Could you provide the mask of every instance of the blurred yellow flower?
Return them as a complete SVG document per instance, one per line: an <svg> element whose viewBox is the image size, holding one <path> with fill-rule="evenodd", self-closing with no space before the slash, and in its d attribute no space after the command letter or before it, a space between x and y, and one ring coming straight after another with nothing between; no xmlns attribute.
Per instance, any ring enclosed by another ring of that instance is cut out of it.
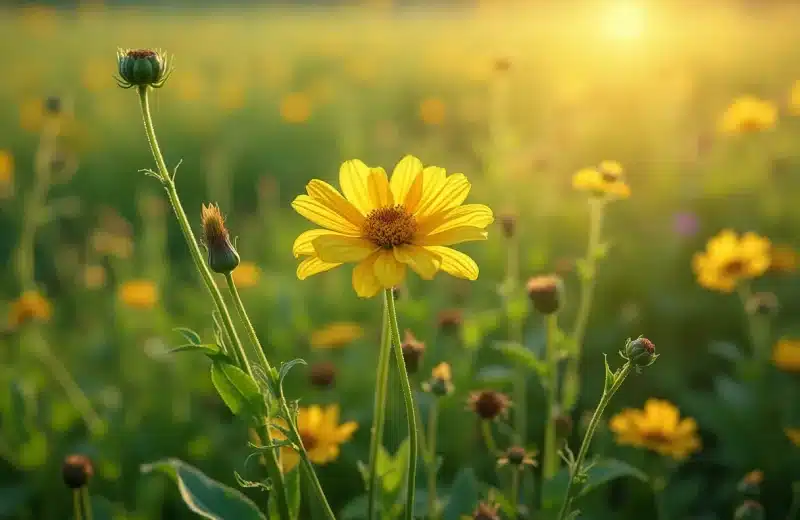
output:
<svg viewBox="0 0 800 520"><path fill-rule="evenodd" d="M338 404L331 404L324 408L314 405L307 408L299 408L297 418L297 426L298 432L311 462L322 465L332 462L338 458L340 451L340 445L350 440L353 434L358 428L357 423L350 421L340 424L339 419L340 410ZM291 471L298 463L300 458L297 452L290 447L285 446L281 448L281 464L284 472ZM273 428L273 440L285 440L286 436L279 429ZM286 424L282 419L275 422L285 428Z"/></svg>
<svg viewBox="0 0 800 520"><path fill-rule="evenodd" d="M201 91L202 80L196 72L190 71L182 71L182 73L174 76L170 81L170 87L176 94L179 100L184 101L198 101L202 96L202 89Z"/></svg>
<svg viewBox="0 0 800 520"><path fill-rule="evenodd" d="M439 125L444 122L446 114L446 108L444 103L441 99L435 98L426 98L421 103L419 109L419 114L420 118L425 124L432 125Z"/></svg>
<svg viewBox="0 0 800 520"><path fill-rule="evenodd" d="M617 443L652 450L664 456L668 456L678 460L683 460L701 448L701 441L697 433L697 425L694 419L690 418L680 419L678 410L674 405L667 401L656 399L648 399L643 410L633 409L624 410L612 418L609 427L616 435Z"/></svg>
<svg viewBox="0 0 800 520"><path fill-rule="evenodd" d="M770 270L775 272L788 273L792 273L797 270L798 260L798 255L794 248L788 245L773 245L771 252Z"/></svg>
<svg viewBox="0 0 800 520"><path fill-rule="evenodd" d="M617 161L603 161L596 167L584 168L576 172L573 176L572 181L572 185L576 190L588 192L596 196L604 196L609 198L624 199L630 197L630 188L624 179L622 166Z"/></svg>
<svg viewBox="0 0 800 520"><path fill-rule="evenodd" d="M232 79L226 81L220 85L218 93L218 100L220 108L226 111L232 111L240 109L245 105L245 94L244 81L236 79Z"/></svg>
<svg viewBox="0 0 800 520"><path fill-rule="evenodd" d="M452 381L452 373L450 365L444 361L433 367L430 379L422 383L422 389L426 392L430 392L439 397L449 395L454 389Z"/></svg>
<svg viewBox="0 0 800 520"><path fill-rule="evenodd" d="M452 374L450 365L446 362L442 362L437 365L432 371L432 377L439 380L444 381L452 381Z"/></svg>
<svg viewBox="0 0 800 520"><path fill-rule="evenodd" d="M10 151L0 149L0 192L2 192L4 188L11 186L13 181L14 167L14 161L13 156Z"/></svg>
<svg viewBox="0 0 800 520"><path fill-rule="evenodd" d="M796 446L800 447L800 428L785 428L785 433L791 442Z"/></svg>
<svg viewBox="0 0 800 520"><path fill-rule="evenodd" d="M780 339L775 345L773 349L772 360L776 367L782 370L790 372L800 372L800 340L784 339Z"/></svg>
<svg viewBox="0 0 800 520"><path fill-rule="evenodd" d="M800 115L800 80L795 81L790 90L788 106L790 113L794 115Z"/></svg>
<svg viewBox="0 0 800 520"><path fill-rule="evenodd" d="M297 124L305 122L310 118L312 106L310 98L305 93L290 93L283 97L280 104L280 113L281 117L285 122L290 123Z"/></svg>
<svg viewBox="0 0 800 520"><path fill-rule="evenodd" d="M121 259L125 259L130 257L133 251L133 242L130 237L122 234L116 234L112 232L104 230L95 230L90 237L90 243L95 252L104 255L116 257Z"/></svg>
<svg viewBox="0 0 800 520"><path fill-rule="evenodd" d="M491 209L481 204L462 205L472 187L466 177L459 173L448 176L443 168L430 166L424 168L420 160L412 156L405 156L395 167L390 181L383 168L371 168L358 160L347 161L341 166L339 177L344 196L332 186L320 180L312 180L307 186L307 195L299 195L291 205L298 213L325 229L312 229L301 234L294 243L293 250L295 257L307 256L298 266L297 275L300 280L347 263L356 263L352 277L353 288L360 297L372 297L382 289L388 289L403 283L407 266L429 281L441 270L459 278L475 280L479 273L478 266L470 257L447 246L469 241L484 240L488 237L485 228L495 220Z"/></svg>
<svg viewBox="0 0 800 520"><path fill-rule="evenodd" d="M763 274L770 267L770 243L768 239L752 233L746 233L740 237L732 230L724 230L709 240L705 251L694 255L692 265L699 284L705 288L722 292L732 292L740 281L757 277Z"/></svg>
<svg viewBox="0 0 800 520"><path fill-rule="evenodd" d="M84 282L86 289L95 290L102 288L105 284L106 280L106 269L101 265L87 265L84 270Z"/></svg>
<svg viewBox="0 0 800 520"><path fill-rule="evenodd" d="M232 271L231 275L236 285L241 288L250 288L256 286L260 280L261 272L260 268L255 263L243 261Z"/></svg>
<svg viewBox="0 0 800 520"><path fill-rule="evenodd" d="M343 347L362 337L364 333L363 329L359 324L350 322L335 322L313 332L310 338L310 343L312 347L322 349L331 349Z"/></svg>
<svg viewBox="0 0 800 520"><path fill-rule="evenodd" d="M108 72L108 64L103 60L91 60L86 63L81 74L82 85L90 92L95 92L116 87L113 77Z"/></svg>
<svg viewBox="0 0 800 520"><path fill-rule="evenodd" d="M9 328L15 329L22 325L33 320L45 322L49 320L52 314L52 307L50 303L39 291L30 290L22 293L16 300L11 303L8 320Z"/></svg>
<svg viewBox="0 0 800 520"><path fill-rule="evenodd" d="M719 131L726 134L736 134L763 131L774 126L777 119L777 108L773 102L747 95L738 98L725 110L719 122Z"/></svg>
<svg viewBox="0 0 800 520"><path fill-rule="evenodd" d="M155 284L151 280L132 280L124 282L119 288L118 293L119 300L125 305L131 308L144 310L151 309L155 306L158 300L158 290Z"/></svg>

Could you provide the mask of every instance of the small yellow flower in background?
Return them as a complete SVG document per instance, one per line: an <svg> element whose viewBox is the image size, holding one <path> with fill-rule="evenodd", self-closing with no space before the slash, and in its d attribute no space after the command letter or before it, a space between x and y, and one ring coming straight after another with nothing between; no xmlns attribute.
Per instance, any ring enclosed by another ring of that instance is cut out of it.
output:
<svg viewBox="0 0 800 520"><path fill-rule="evenodd" d="M15 329L24 324L34 320L45 322L49 320L52 314L52 307L49 301L39 292L31 290L23 293L11 304L9 313L8 324L11 329Z"/></svg>
<svg viewBox="0 0 800 520"><path fill-rule="evenodd" d="M630 188L624 179L622 166L617 161L603 161L596 167L584 168L578 171L573 175L572 182L573 188L580 191L585 191L597 196L605 196L610 198L625 199L630 196Z"/></svg>
<svg viewBox="0 0 800 520"><path fill-rule="evenodd" d="M294 241L293 252L295 257L307 256L298 266L297 275L300 280L347 263L356 263L352 277L353 288L360 297L372 297L382 289L389 289L403 283L408 266L426 280L430 280L441 270L459 278L475 280L479 273L478 266L470 257L447 246L469 241L484 240L488 237L485 228L495 220L491 209L481 204L462 205L472 186L462 173L447 175L443 168L422 165L421 160L407 155L396 166L390 180L383 168L370 168L358 160L347 161L341 166L339 177L344 196L331 185L321 180L312 180L306 187L307 195L299 195L291 205L299 214L323 228L304 232Z"/></svg>
<svg viewBox="0 0 800 520"><path fill-rule="evenodd" d="M432 393L438 397L442 397L450 394L454 389L452 381L452 373L450 365L445 362L441 362L433 368L430 379L422 384L422 389L427 392Z"/></svg>
<svg viewBox="0 0 800 520"><path fill-rule="evenodd" d="M737 134L755 132L766 130L774 126L777 119L777 108L773 102L748 95L737 98L724 112L719 122L719 131L726 134Z"/></svg>
<svg viewBox="0 0 800 520"><path fill-rule="evenodd" d="M782 370L790 372L800 372L800 340L786 339L781 339L774 345L772 356L772 360L776 367Z"/></svg>
<svg viewBox="0 0 800 520"><path fill-rule="evenodd" d="M94 60L87 63L81 73L81 81L84 88L91 92L95 92L116 87L113 77L108 74L108 68L107 63L103 60Z"/></svg>
<svg viewBox="0 0 800 520"><path fill-rule="evenodd" d="M132 280L124 282L119 288L118 293L119 300L125 305L131 308L140 309L152 309L156 304L158 300L158 290L156 286L152 281L146 280Z"/></svg>
<svg viewBox="0 0 800 520"><path fill-rule="evenodd" d="M338 322L329 324L322 328L313 332L310 339L310 343L312 347L322 349L333 349L345 346L362 337L364 333L363 329L359 324L350 322Z"/></svg>
<svg viewBox="0 0 800 520"><path fill-rule="evenodd" d="M800 428L785 428L784 431L786 435L789 439L795 446L800 447Z"/></svg>
<svg viewBox="0 0 800 520"><path fill-rule="evenodd" d="M9 195L13 188L14 174L14 163L13 156L10 151L4 150L0 150L0 198Z"/></svg>
<svg viewBox="0 0 800 520"><path fill-rule="evenodd" d="M798 254L792 246L786 245L773 245L771 252L770 271L782 273L792 273L797 270L798 260Z"/></svg>
<svg viewBox="0 0 800 520"><path fill-rule="evenodd" d="M668 401L656 399L648 399L643 410L633 409L625 409L610 420L610 428L616 435L617 443L652 450L664 456L668 456L678 460L683 460L693 453L700 450L701 442L697 432L697 424L693 418L680 418L678 409Z"/></svg>
<svg viewBox="0 0 800 520"><path fill-rule="evenodd" d="M357 423L351 421L340 424L339 419L340 410L338 404L331 404L324 408L314 405L307 408L299 408L297 418L297 429L310 460L315 464L322 465L332 462L338 458L340 451L340 445L350 440L353 434L358 428ZM289 446L281 448L281 462L283 471L288 472L296 466L300 459L299 454ZM286 440L285 436L279 429L273 429L273 440ZM284 421L279 419L278 423L285 427Z"/></svg>
<svg viewBox="0 0 800 520"><path fill-rule="evenodd" d="M245 94L244 81L232 79L226 81L220 85L218 93L218 100L220 108L226 111L232 111L240 109L245 105Z"/></svg>
<svg viewBox="0 0 800 520"><path fill-rule="evenodd" d="M283 97L280 104L280 114L282 119L287 123L298 124L306 122L310 118L312 107L310 98L305 93L290 93Z"/></svg>
<svg viewBox="0 0 800 520"><path fill-rule="evenodd" d="M694 255L692 263L699 284L708 289L724 292L732 292L740 281L757 277L765 273L770 265L770 255L771 245L768 239L752 233L746 233L740 237L733 230L724 230L709 240L705 251Z"/></svg>
<svg viewBox="0 0 800 520"><path fill-rule="evenodd" d="M261 275L261 270L255 263L246 261L241 263L230 273L236 285L241 288L250 288L255 286L259 283Z"/></svg>
<svg viewBox="0 0 800 520"><path fill-rule="evenodd" d="M132 255L134 246L131 238L125 235L117 234L104 230L96 230L90 237L90 242L94 251L100 254L115 257L121 259L127 259Z"/></svg>
<svg viewBox="0 0 800 520"><path fill-rule="evenodd" d="M421 103L419 109L419 115L421 120L428 125L439 125L444 122L446 115L446 108L444 102L437 98L426 98Z"/></svg>
<svg viewBox="0 0 800 520"><path fill-rule="evenodd" d="M96 290L101 288L105 285L106 279L106 269L101 265L89 265L85 267L83 275L85 287L91 290Z"/></svg>
<svg viewBox="0 0 800 520"><path fill-rule="evenodd" d="M196 72L188 71L183 71L172 79L171 90L175 91L179 100L184 101L196 101L202 98L202 88L203 82L201 78Z"/></svg>
<svg viewBox="0 0 800 520"><path fill-rule="evenodd" d="M793 115L800 115L800 80L795 81L790 90L788 104L789 112Z"/></svg>

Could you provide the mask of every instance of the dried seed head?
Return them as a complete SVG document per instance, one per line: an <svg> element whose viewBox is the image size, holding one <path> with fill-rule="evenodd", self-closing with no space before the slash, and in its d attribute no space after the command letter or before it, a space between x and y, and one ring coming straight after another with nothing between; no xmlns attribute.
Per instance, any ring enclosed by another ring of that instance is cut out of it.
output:
<svg viewBox="0 0 800 520"><path fill-rule="evenodd" d="M506 395L492 390L482 390L484 391L473 392L468 399L468 405L481 419L488 420L493 420L505 413L510 405L510 400Z"/></svg>
<svg viewBox="0 0 800 520"><path fill-rule="evenodd" d="M523 448L519 446L511 446L498 461L499 466L509 465L515 469L524 469L525 466L535 466L536 462L533 458L534 454L530 454Z"/></svg>
<svg viewBox="0 0 800 520"><path fill-rule="evenodd" d="M563 281L557 275L546 275L544 276L537 276L529 279L526 285L526 289L529 297L535 309L539 312L545 315L553 314L559 311L563 305L564 295Z"/></svg>
<svg viewBox="0 0 800 520"><path fill-rule="evenodd" d="M92 462L86 455L74 454L66 457L62 467L62 474L63 480L66 486L71 489L79 489L87 485L94 472Z"/></svg>
<svg viewBox="0 0 800 520"><path fill-rule="evenodd" d="M202 204L201 217L204 241L208 252L208 263L210 268L215 272L225 274L232 272L240 263L240 257L230 241L228 232L225 226L223 217L218 207L214 203L207 206Z"/></svg>
<svg viewBox="0 0 800 520"><path fill-rule="evenodd" d="M767 316L773 316L779 311L779 303L775 294L770 292L760 292L752 295L746 302L746 310L750 315Z"/></svg>
<svg viewBox="0 0 800 520"><path fill-rule="evenodd" d="M337 368L335 364L329 361L323 361L312 364L309 370L309 382L315 387L322 389L327 389L334 386L337 373Z"/></svg>
<svg viewBox="0 0 800 520"><path fill-rule="evenodd" d="M417 372L419 368L419 365L425 351L425 344L421 342L412 334L410 330L406 330L404 340L401 346L403 358L409 375Z"/></svg>

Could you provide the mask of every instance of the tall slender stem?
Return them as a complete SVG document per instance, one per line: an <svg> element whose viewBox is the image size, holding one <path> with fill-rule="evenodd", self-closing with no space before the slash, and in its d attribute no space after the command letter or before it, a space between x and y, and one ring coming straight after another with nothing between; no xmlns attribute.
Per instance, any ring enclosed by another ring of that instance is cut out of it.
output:
<svg viewBox="0 0 800 520"><path fill-rule="evenodd" d="M574 382L575 396L578 392L580 363L582 355L583 343L593 300L594 290L596 282L596 267L597 253L600 246L600 241L605 201L600 199L591 199L590 204L590 220L588 241L584 267L585 271L581 273L581 285L578 309L573 331L571 336L572 350L567 361L565 379ZM572 398L564 392L561 403L564 410L570 410L575 403L568 403L566 398Z"/></svg>
<svg viewBox="0 0 800 520"><path fill-rule="evenodd" d="M378 484L377 463L379 450L382 443L386 413L386 401L391 354L391 333L389 325L388 307L384 302L382 317L382 331L378 362L373 418L370 441L368 495L367 520L375 520L376 504L378 493Z"/></svg>
<svg viewBox="0 0 800 520"><path fill-rule="evenodd" d="M266 374L270 374L272 368L267 358L264 350L259 340L248 314L247 313L231 273L227 273L225 277L229 290L240 318L244 324L250 340L258 355L260 361Z"/></svg>
<svg viewBox="0 0 800 520"><path fill-rule="evenodd" d="M508 249L506 272L506 301L508 328L508 337L509 341L522 344L523 339L522 322L511 314L509 307L511 295L519 282L519 242L514 236L508 239ZM527 407L526 403L527 393L527 371L521 367L517 367L513 380L515 437L518 444L524 446L527 439Z"/></svg>
<svg viewBox="0 0 800 520"><path fill-rule="evenodd" d="M91 499L88 488L88 486L83 486L81 489L81 493L82 497L86 520L93 520L93 513Z"/></svg>
<svg viewBox="0 0 800 520"><path fill-rule="evenodd" d="M609 389L605 390L591 419L586 432L582 441L578 455L573 464L570 471L569 482L561 509L556 520L564 520L569 511L573 499L573 495L578 479L576 478L581 471L585 459L592 439L598 426L605 409L613 396L621 386L630 373L634 366L631 362L626 362L619 374L615 376L614 382Z"/></svg>
<svg viewBox="0 0 800 520"><path fill-rule="evenodd" d="M511 477L510 496L512 511L512 518L516 518L517 513L518 509L519 495L519 491L520 475L521 472L519 468L512 468Z"/></svg>
<svg viewBox="0 0 800 520"><path fill-rule="evenodd" d="M73 509L75 520L83 520L81 509L81 493L79 489L75 489L73 492Z"/></svg>
<svg viewBox="0 0 800 520"><path fill-rule="evenodd" d="M196 267L200 274L214 302L226 332L234 345L240 366L253 378L254 373L235 328L221 293L205 261L188 219L180 201L175 184L167 168L156 137L149 106L147 86L138 87L140 105L146 134L153 156L158 168L158 173L168 195L172 207ZM277 499L279 513L282 520L291 520L291 515L287 499L283 476L274 450L270 450L266 455L267 466ZM271 433L268 427L262 426L261 432L267 440L271 441Z"/></svg>
<svg viewBox="0 0 800 520"><path fill-rule="evenodd" d="M543 470L544 479L550 479L555 475L558 469L559 459L557 445L556 416L558 389L558 367L556 335L558 329L557 314L550 314L545 317L546 325L546 350L548 373L547 396L548 402L546 419Z"/></svg>
<svg viewBox="0 0 800 520"><path fill-rule="evenodd" d="M488 451L492 457L496 456L498 452L497 445L494 439L491 426L491 421L485 420L481 420L481 432Z"/></svg>
<svg viewBox="0 0 800 520"><path fill-rule="evenodd" d="M438 424L438 399L435 398L430 406L428 420L427 440L428 444L427 460L428 483L428 516L430 520L434 520L438 517L437 504L437 478L436 455L436 444Z"/></svg>
<svg viewBox="0 0 800 520"><path fill-rule="evenodd" d="M409 433L409 462L406 493L407 493L404 516L405 520L413 520L413 514L418 448L418 435L415 416L415 409L412 392L402 353L399 329L393 292L391 288L385 290L384 295L387 307L392 335L392 346L395 356L395 360L398 370L404 401Z"/></svg>

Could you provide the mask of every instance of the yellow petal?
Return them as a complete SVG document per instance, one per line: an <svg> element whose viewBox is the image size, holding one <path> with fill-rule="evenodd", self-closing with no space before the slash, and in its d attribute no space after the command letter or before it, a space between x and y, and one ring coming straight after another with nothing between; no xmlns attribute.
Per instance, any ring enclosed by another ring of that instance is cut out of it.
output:
<svg viewBox="0 0 800 520"><path fill-rule="evenodd" d="M418 245L430 246L453 245L469 241L473 241L486 240L489 234L483 229L471 226L464 226L450 229L442 232L414 238L414 243Z"/></svg>
<svg viewBox="0 0 800 520"><path fill-rule="evenodd" d="M386 172L381 168L372 168L367 178L367 182L370 200L372 204L372 208L388 207L394 205L394 198L390 186Z"/></svg>
<svg viewBox="0 0 800 520"><path fill-rule="evenodd" d="M342 263L336 263L324 262L317 256L310 256L302 261L298 266L297 271L297 275L298 279L303 280L313 275L338 267Z"/></svg>
<svg viewBox="0 0 800 520"><path fill-rule="evenodd" d="M359 297L368 298L375 296L380 290L381 286L374 272L374 263L380 252L379 251L357 264L353 270L352 278L352 282L354 289Z"/></svg>
<svg viewBox="0 0 800 520"><path fill-rule="evenodd" d="M326 229L347 235L358 235L360 231L358 227L346 218L332 210L327 206L318 200L307 195L300 195L292 202L292 206L298 213L312 222Z"/></svg>
<svg viewBox="0 0 800 520"><path fill-rule="evenodd" d="M326 235L335 235L339 236L339 234L325 229L314 229L303 232L298 236L293 245L292 251L295 258L302 256L315 255L315 251L313 247L312 242L315 238Z"/></svg>
<svg viewBox="0 0 800 520"><path fill-rule="evenodd" d="M440 256L442 260L440 269L456 277L471 280L477 280L479 273L479 269L477 264L468 255L447 247L435 246L426 248Z"/></svg>
<svg viewBox="0 0 800 520"><path fill-rule="evenodd" d="M358 237L351 237L340 235L324 235L314 239L312 243L314 249L321 260L334 263L358 262L369 256L372 252L376 250L376 246L369 241Z"/></svg>
<svg viewBox="0 0 800 520"><path fill-rule="evenodd" d="M358 423L351 421L349 421L339 426L335 433L336 441L340 443L348 441L351 437L354 432L358 429Z"/></svg>
<svg viewBox="0 0 800 520"><path fill-rule="evenodd" d="M429 200L421 203L414 214L419 219L452 209L460 205L467 197L471 188L471 184L463 174L454 174L447 177L440 190Z"/></svg>
<svg viewBox="0 0 800 520"><path fill-rule="evenodd" d="M441 191L446 181L446 170L442 167L430 166L423 169L422 176L422 192L417 207L417 211L422 208L430 205L431 201L435 199Z"/></svg>
<svg viewBox="0 0 800 520"><path fill-rule="evenodd" d="M340 168L339 175L339 181L344 195L361 213L365 215L373 208L370 201L367 185L367 180L370 170L362 161L356 159L344 162Z"/></svg>
<svg viewBox="0 0 800 520"><path fill-rule="evenodd" d="M364 217L355 206L342 196L334 187L327 183L318 179L314 179L307 184L306 188L308 195L321 202L356 226L360 227L364 221Z"/></svg>
<svg viewBox="0 0 800 520"><path fill-rule="evenodd" d="M404 279L406 271L406 265L398 261L391 250L381 250L376 258L373 270L379 282L384 289L388 289L400 284Z"/></svg>
<svg viewBox="0 0 800 520"><path fill-rule="evenodd" d="M295 468L298 464L300 460L300 456L295 450L290 447L281 447L281 468L283 473L285 474L289 472Z"/></svg>
<svg viewBox="0 0 800 520"><path fill-rule="evenodd" d="M320 406L316 405L311 405L307 410L307 419L306 428L307 430L315 433L319 431L322 424L323 416L323 412Z"/></svg>
<svg viewBox="0 0 800 520"><path fill-rule="evenodd" d="M414 245L405 245L394 248L394 254L396 259L412 268L416 272L424 279L429 280L433 278L439 269L441 264L441 258L435 253L423 247Z"/></svg>
<svg viewBox="0 0 800 520"><path fill-rule="evenodd" d="M417 235L419 236L446 231L457 227L468 226L483 228L491 224L494 220L493 212L488 206L480 204L469 204L457 207L449 211L438 213L418 222Z"/></svg>
<svg viewBox="0 0 800 520"><path fill-rule="evenodd" d="M390 184L394 199L396 204L405 204L407 195L408 195L415 181L423 169L422 163L418 158L408 155L401 159L393 170Z"/></svg>
<svg viewBox="0 0 800 520"><path fill-rule="evenodd" d="M418 173L415 178L409 190L403 203L406 209L409 213L414 214L422 198L424 177L422 173Z"/></svg>

